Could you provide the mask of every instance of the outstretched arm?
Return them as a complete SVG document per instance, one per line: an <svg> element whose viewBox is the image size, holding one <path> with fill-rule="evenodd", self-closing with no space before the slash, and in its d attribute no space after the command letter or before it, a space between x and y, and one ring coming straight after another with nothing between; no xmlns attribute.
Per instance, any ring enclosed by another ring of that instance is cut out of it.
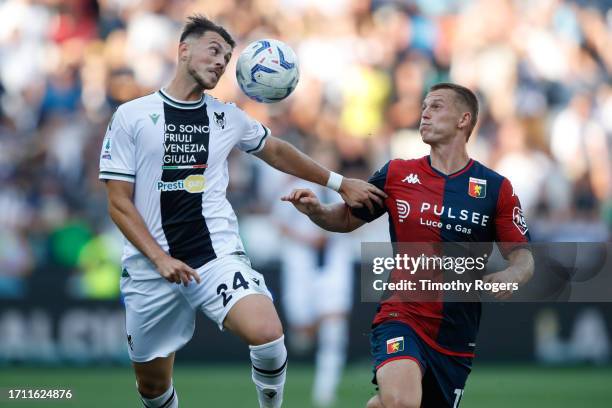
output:
<svg viewBox="0 0 612 408"><path fill-rule="evenodd" d="M366 222L352 215L348 206L343 203L327 205L321 204L317 197L311 190L305 189L297 189L292 191L289 195L283 196L280 200L290 202L301 212L307 215L315 224L324 229L333 232L351 232L361 226Z"/></svg>
<svg viewBox="0 0 612 408"><path fill-rule="evenodd" d="M323 167L289 143L277 138L271 136L266 139L264 147L258 152L255 155L273 167L283 172L320 185L326 186L330 178L331 172ZM358 208L365 206L372 212L375 203L381 206L386 195L383 191L372 185L362 180L349 178L343 178L338 190L344 201L351 207Z"/></svg>

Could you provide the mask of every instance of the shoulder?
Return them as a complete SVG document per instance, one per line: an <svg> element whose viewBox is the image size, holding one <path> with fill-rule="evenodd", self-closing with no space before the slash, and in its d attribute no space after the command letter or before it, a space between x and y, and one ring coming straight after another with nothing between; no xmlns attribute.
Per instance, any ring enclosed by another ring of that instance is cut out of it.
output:
<svg viewBox="0 0 612 408"><path fill-rule="evenodd" d="M121 129L129 134L133 134L134 130L143 124L142 118L149 116L159 116L163 113L160 108L162 105L161 101L155 93L152 93L126 102L118 106L114 113L113 113L109 122L108 130Z"/></svg>
<svg viewBox="0 0 612 408"><path fill-rule="evenodd" d="M162 106L161 101L155 93L153 93L129 101L122 104L117 108L112 117L111 122L113 123L117 123L126 130L129 129L145 115L149 115L161 114L158 109Z"/></svg>
<svg viewBox="0 0 612 408"><path fill-rule="evenodd" d="M475 160L474 166L474 170L470 175L471 178L475 178L486 181L489 186L489 191L491 191L491 197L499 202L515 195L514 189L509 179L499 173L480 163Z"/></svg>
<svg viewBox="0 0 612 408"><path fill-rule="evenodd" d="M472 174L473 176L485 179L492 183L499 185L503 184L505 180L508 184L509 183L508 179L499 173L490 168L475 160L474 161L474 168Z"/></svg>
<svg viewBox="0 0 612 408"><path fill-rule="evenodd" d="M211 118L214 116L215 120L225 120L229 123L244 123L248 122L250 118L246 112L245 112L233 102L227 102L217 99L217 98L207 94L206 97L206 101L207 109Z"/></svg>
<svg viewBox="0 0 612 408"><path fill-rule="evenodd" d="M225 112L229 114L245 114L235 103L231 102L226 102L219 99L211 95L206 94L206 104L209 109L216 111L220 111Z"/></svg>
<svg viewBox="0 0 612 408"><path fill-rule="evenodd" d="M399 173L413 172L413 173L418 175L418 171L422 168L424 164L427 159L427 156L413 159L400 159L398 158L390 160L387 164L387 171L394 174Z"/></svg>
<svg viewBox="0 0 612 408"><path fill-rule="evenodd" d="M131 100L122 104L117 108L117 112L126 115L143 111L151 108L155 106L160 105L161 101L155 92L147 95Z"/></svg>

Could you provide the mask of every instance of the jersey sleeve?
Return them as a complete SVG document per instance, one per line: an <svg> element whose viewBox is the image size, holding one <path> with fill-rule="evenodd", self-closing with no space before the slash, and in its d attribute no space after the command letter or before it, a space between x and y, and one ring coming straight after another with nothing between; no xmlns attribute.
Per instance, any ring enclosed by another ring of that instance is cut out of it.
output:
<svg viewBox="0 0 612 408"><path fill-rule="evenodd" d="M125 123L121 109L119 107L110 121L103 141L100 158L100 164L99 179L104 180L116 180L134 182L135 180L136 166L134 137L126 129Z"/></svg>
<svg viewBox="0 0 612 408"><path fill-rule="evenodd" d="M388 210L384 204L381 206L374 202L374 211L372 214L367 207L357 208L350 208L351 213L358 218L367 222L370 222L376 219L386 212ZM384 166L373 174L368 180L369 183L384 191L386 183L388 171L389 166L390 162L387 162Z"/></svg>
<svg viewBox="0 0 612 408"><path fill-rule="evenodd" d="M240 139L238 140L237 147L241 150L247 153L255 153L260 151L265 146L265 140L270 134L270 130L266 127L256 120L251 118L244 112L240 111L241 129Z"/></svg>
<svg viewBox="0 0 612 408"><path fill-rule="evenodd" d="M518 197L517 197L511 184L508 180L504 178L501 185L497 203L495 220L496 234L496 240L503 256L506 257L514 250L520 248L529 248L528 244L530 240L529 232Z"/></svg>

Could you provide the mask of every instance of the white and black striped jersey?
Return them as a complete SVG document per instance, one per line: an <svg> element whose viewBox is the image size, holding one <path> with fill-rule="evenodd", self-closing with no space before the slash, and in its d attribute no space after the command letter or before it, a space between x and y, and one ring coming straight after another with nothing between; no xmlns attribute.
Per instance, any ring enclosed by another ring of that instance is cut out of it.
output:
<svg viewBox="0 0 612 408"><path fill-rule="evenodd" d="M110 122L102 146L99 178L105 180L120 180L134 183L134 203L152 235L161 247L172 256L196 268L220 256L244 249L239 235L236 215L226 197L228 182L227 157L234 145L249 154L263 149L269 130L234 105L223 103L206 94L197 102L177 101L161 90L156 93L127 102L118 108ZM133 279L160 278L154 267L126 238L122 260L123 265Z"/></svg>

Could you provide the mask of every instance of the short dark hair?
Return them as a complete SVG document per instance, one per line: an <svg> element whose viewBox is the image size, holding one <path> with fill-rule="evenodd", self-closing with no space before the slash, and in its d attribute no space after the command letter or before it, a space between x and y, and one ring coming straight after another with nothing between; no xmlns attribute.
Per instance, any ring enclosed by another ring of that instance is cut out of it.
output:
<svg viewBox="0 0 612 408"><path fill-rule="evenodd" d="M430 92L442 89L449 89L454 91L460 101L461 102L466 105L470 112L472 117L471 120L468 135L468 140L477 122L479 109L478 99L475 94L469 89L463 86L457 84L449 83L439 83L430 87L429 92Z"/></svg>
<svg viewBox="0 0 612 408"><path fill-rule="evenodd" d="M226 29L200 14L196 14L187 18L188 21L184 27L180 37L180 42L183 42L187 38L191 36L195 36L199 38L207 32L212 31L218 33L233 49L235 46L235 42L231 36L226 30Z"/></svg>

